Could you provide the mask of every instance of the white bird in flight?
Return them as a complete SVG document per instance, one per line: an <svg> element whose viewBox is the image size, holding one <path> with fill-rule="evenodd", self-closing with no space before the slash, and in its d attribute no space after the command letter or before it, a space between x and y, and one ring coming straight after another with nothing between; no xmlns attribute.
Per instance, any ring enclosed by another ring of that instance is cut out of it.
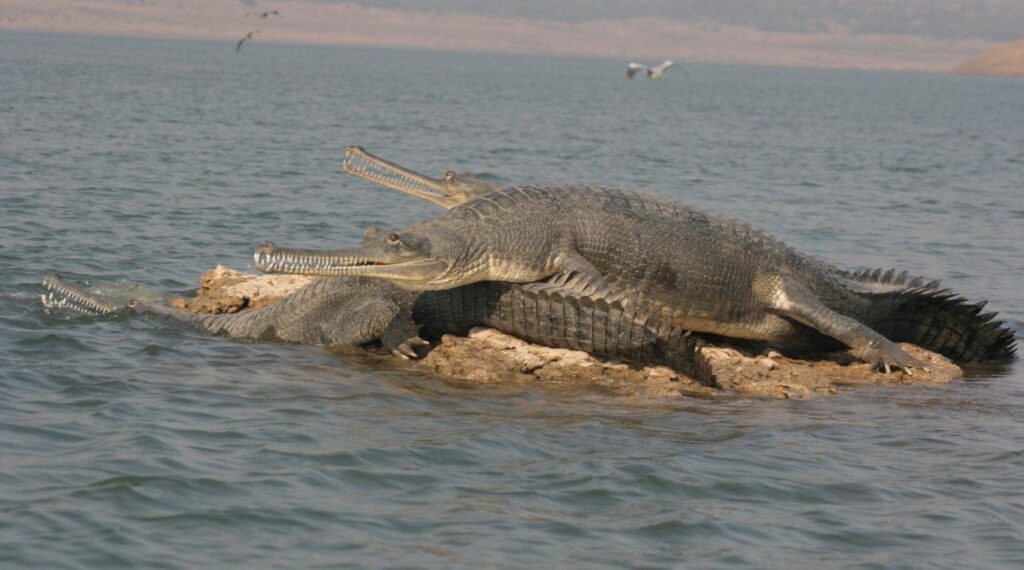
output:
<svg viewBox="0 0 1024 570"><path fill-rule="evenodd" d="M673 60L666 60L655 67L649 68L646 66L635 62L629 63L626 73L627 79L633 79L636 74L641 71L645 72L648 78L655 79L663 79L665 70L674 65Z"/></svg>

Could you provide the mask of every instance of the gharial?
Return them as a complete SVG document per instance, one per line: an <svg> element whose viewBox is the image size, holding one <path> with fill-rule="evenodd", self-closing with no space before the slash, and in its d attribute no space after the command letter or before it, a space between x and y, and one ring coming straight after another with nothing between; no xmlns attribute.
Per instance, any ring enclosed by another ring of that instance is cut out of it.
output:
<svg viewBox="0 0 1024 570"><path fill-rule="evenodd" d="M269 306L230 314L199 314L174 307L166 300L120 304L50 274L44 280L43 304L95 315L130 313L168 319L214 334L237 338L334 346L355 346L378 341L391 353L413 357L424 338L437 339L444 333L466 334L471 327L488 326L537 344L584 351L637 364L667 365L707 384L715 384L712 372L698 349L704 342L686 331L635 313L633 308L580 296L547 291L544 285L483 282L442 291L412 292L383 281L353 277L323 277ZM447 173L441 181L402 168L366 153L361 147L349 147L345 163L345 171L442 204L457 204L494 187L464 174ZM371 243L379 238L380 229L370 228L364 238Z"/></svg>
<svg viewBox="0 0 1024 570"><path fill-rule="evenodd" d="M648 195L600 186L549 185L498 188L454 207L439 217L404 228L367 234L363 246L338 250L292 250L265 244L254 251L255 264L260 271L325 276L362 276L389 280L409 290L443 290L482 281L525 283L547 280L538 290L626 307L642 318L648 317L682 330L817 349L845 344L855 356L887 371L894 367L909 370L922 365L892 341L908 341L962 362L1012 359L1015 353L1013 333L990 313L981 313L984 302L973 304L932 282L892 271L846 272L798 251L740 221ZM430 199L430 193L410 185L405 191Z"/></svg>

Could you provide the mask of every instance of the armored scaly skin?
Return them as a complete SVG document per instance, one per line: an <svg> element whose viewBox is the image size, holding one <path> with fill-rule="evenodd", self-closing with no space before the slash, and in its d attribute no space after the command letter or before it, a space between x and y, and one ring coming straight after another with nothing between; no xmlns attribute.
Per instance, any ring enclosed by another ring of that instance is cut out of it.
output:
<svg viewBox="0 0 1024 570"><path fill-rule="evenodd" d="M918 280L900 282L877 274L847 275L820 260L801 253L773 237L740 221L645 195L608 188L576 186L550 187L529 186L493 191L445 214L457 228L461 220L486 224L496 253L507 249L550 253L547 260L534 258L533 267L558 264L557 255L580 255L584 260L565 264L568 271L581 270L581 276L568 278L566 287L610 300L632 301L656 310L665 321L688 330L802 346L821 345L807 327L843 342L871 360L875 351L885 361L887 340L870 326L877 325L904 341L918 342L962 361L1013 358L1013 334L992 320L993 315L979 315L981 306L967 306L950 292L937 290L937 283L924 285ZM514 280L516 269L498 253L496 261ZM531 228L523 232L522 221L527 220ZM588 275L590 265L597 273Z"/></svg>
<svg viewBox="0 0 1024 570"><path fill-rule="evenodd" d="M937 284L858 279L803 253L740 221L646 195L600 186L516 186L492 191L452 209L437 218L386 234L375 229L362 248L323 252L260 246L255 255L257 267L264 271L321 275L361 275L392 279L410 289L443 289L480 281L532 282L554 276L548 291L626 306L682 329L818 349L836 340L852 348L855 354L879 366L910 368L919 364L870 325L887 323L890 330L907 334L902 340L921 343L958 360L996 360L1013 358L1013 333L946 291L937 291ZM909 319L911 326L894 326L897 321Z"/></svg>
<svg viewBox="0 0 1024 570"><path fill-rule="evenodd" d="M860 316L863 322L886 337L898 341L916 344L959 362L977 362L1011 360L1015 357L1014 334L1001 321L995 320L997 312L982 313L987 301L972 303L948 289L941 288L938 281L927 282L921 277L908 277L907 272L896 274L894 270L883 271L876 269L862 272L839 271L840 275L853 282L852 286L865 285L867 290L861 294L870 300L869 310Z"/></svg>
<svg viewBox="0 0 1024 570"><path fill-rule="evenodd" d="M380 340L385 347L411 356L417 328L425 338L437 339L445 333L464 334L474 327L487 326L545 346L586 351L597 356L620 359L637 364L670 366L708 384L715 384L712 374L697 349L703 342L681 330L639 318L633 311L618 306L544 293L541 286L485 282L451 290L414 293L379 280L341 277L319 279L271 305L232 314L197 314L161 303L133 303L127 308L145 316L164 317L213 334L234 338L334 346L356 346ZM112 314L126 309L50 274L45 279L44 305L70 308L93 315Z"/></svg>
<svg viewBox="0 0 1024 570"><path fill-rule="evenodd" d="M551 347L585 351L596 356L614 358L642 365L664 365L683 372L695 379L709 385L714 385L715 381L710 368L698 350L705 342L686 331L649 318L634 309L587 298L548 292L542 283L519 285L497 282L483 282L454 289L422 292L413 304L413 320L422 325L421 335L434 340L444 333L464 334L474 326L487 326L528 341Z"/></svg>

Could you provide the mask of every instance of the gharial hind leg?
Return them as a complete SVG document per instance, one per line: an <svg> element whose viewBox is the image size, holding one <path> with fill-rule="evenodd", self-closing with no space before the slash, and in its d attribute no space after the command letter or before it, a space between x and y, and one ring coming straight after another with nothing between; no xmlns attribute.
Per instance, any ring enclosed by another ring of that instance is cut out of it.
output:
<svg viewBox="0 0 1024 570"><path fill-rule="evenodd" d="M781 277L771 280L761 289L773 313L802 323L825 335L836 339L850 347L853 354L876 367L889 372L893 367L910 372L912 368L923 368L923 364L902 350L898 345L867 326L852 318L829 309L821 300L804 286L792 279L785 277Z"/></svg>

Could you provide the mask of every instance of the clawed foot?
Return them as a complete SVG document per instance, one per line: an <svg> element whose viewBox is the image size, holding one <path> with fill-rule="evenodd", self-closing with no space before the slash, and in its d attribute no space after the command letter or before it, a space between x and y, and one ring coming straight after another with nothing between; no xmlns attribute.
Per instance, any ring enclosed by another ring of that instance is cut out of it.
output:
<svg viewBox="0 0 1024 570"><path fill-rule="evenodd" d="M866 348L850 351L856 356L873 366L876 371L883 371L888 374L895 370L904 372L909 375L913 375L913 369L916 368L928 371L924 363L911 356L895 343L884 339L880 341L873 341Z"/></svg>
<svg viewBox="0 0 1024 570"><path fill-rule="evenodd" d="M430 343L418 336L414 336L407 339L396 346L392 347L388 347L392 355L405 359L416 359L420 357L417 348L429 347Z"/></svg>
<svg viewBox="0 0 1024 570"><path fill-rule="evenodd" d="M415 359L420 358L418 348L428 347L430 343L419 336L420 326L415 324L411 319L411 311L406 310L397 312L381 335L380 340L384 349L394 356L405 359Z"/></svg>

